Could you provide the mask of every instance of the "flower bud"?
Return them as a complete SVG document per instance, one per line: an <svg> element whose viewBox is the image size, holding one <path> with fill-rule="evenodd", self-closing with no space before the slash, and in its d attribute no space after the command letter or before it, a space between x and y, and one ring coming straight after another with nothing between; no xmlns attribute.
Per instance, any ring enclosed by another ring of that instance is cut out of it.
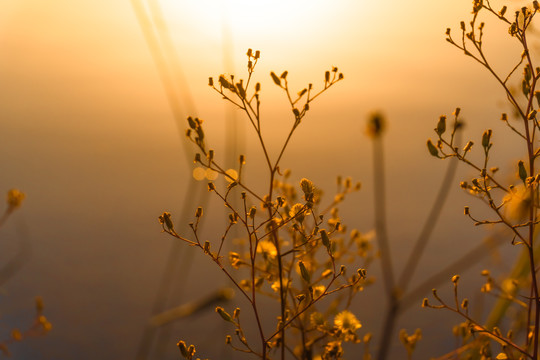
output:
<svg viewBox="0 0 540 360"><path fill-rule="evenodd" d="M486 149L490 147L490 140L492 135L492 131L490 128L483 133L482 142L482 146Z"/></svg>
<svg viewBox="0 0 540 360"><path fill-rule="evenodd" d="M270 74L275 84L281 87L281 79L273 72L270 73Z"/></svg>
<svg viewBox="0 0 540 360"><path fill-rule="evenodd" d="M299 263L298 263L301 275L304 281L309 284L310 282L310 275L305 266L303 262L304 261L299 261Z"/></svg>
<svg viewBox="0 0 540 360"><path fill-rule="evenodd" d="M228 322L234 323L234 321L230 315L230 314L227 313L223 308L218 306L215 310L222 318L223 319Z"/></svg>
<svg viewBox="0 0 540 360"><path fill-rule="evenodd" d="M444 116L440 116L439 123L438 121L437 127L435 130L436 132L439 136L443 134L445 132L446 128L446 116L442 115Z"/></svg>
<svg viewBox="0 0 540 360"><path fill-rule="evenodd" d="M520 178L524 183L528 175L524 165L524 162L520 160L518 163L518 173Z"/></svg>
<svg viewBox="0 0 540 360"><path fill-rule="evenodd" d="M326 250L330 250L330 245L331 247L330 240L326 231L327 230L321 229L320 232L321 238L323 245L328 249Z"/></svg>
<svg viewBox="0 0 540 360"><path fill-rule="evenodd" d="M256 211L257 210L256 207L252 207L249 212L249 217L253 219L255 217Z"/></svg>
<svg viewBox="0 0 540 360"><path fill-rule="evenodd" d="M184 341L179 341L177 344L177 345L179 348L181 353L184 358L189 358L189 355L188 350Z"/></svg>
<svg viewBox="0 0 540 360"><path fill-rule="evenodd" d="M438 149L435 146L432 142L431 139L428 139L427 144L428 149L431 155L435 157L439 157Z"/></svg>
<svg viewBox="0 0 540 360"><path fill-rule="evenodd" d="M159 221L161 225L165 225L167 229L167 230L172 231L174 230L174 226L172 221L171 218L171 214L167 212L165 212L160 216L159 217Z"/></svg>

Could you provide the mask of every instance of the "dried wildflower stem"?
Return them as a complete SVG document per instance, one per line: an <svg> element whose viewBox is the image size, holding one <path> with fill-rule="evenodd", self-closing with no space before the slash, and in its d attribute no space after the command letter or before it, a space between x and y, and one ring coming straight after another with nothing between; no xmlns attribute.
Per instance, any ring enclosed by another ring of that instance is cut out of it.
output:
<svg viewBox="0 0 540 360"><path fill-rule="evenodd" d="M9 217L13 212L14 208L10 207L8 207L0 218L0 228L3 226Z"/></svg>
<svg viewBox="0 0 540 360"><path fill-rule="evenodd" d="M239 308L232 317L222 308L215 309L223 319L235 325L238 340L245 346L240 350L267 360L270 349L279 347L278 354L283 359L288 351L296 358L289 341L290 330L300 330L300 345L305 355L313 352L313 330L324 331L321 338L330 337L337 339L324 348L324 352L339 354L341 350L341 341L358 341L354 331L361 326L353 314L352 326L342 331L337 328L321 330L307 321L305 314L315 314L313 307L320 299L341 290L359 288L359 282L365 280L365 270L361 270L349 280L335 282L346 273L344 265L337 271L333 252L346 246L331 242L329 236L339 231L339 220L334 213L328 223L333 229L319 229L324 217L315 215L315 189L311 181L304 179L300 182L305 203L294 203L297 195L286 186L279 186L280 162L297 128L306 114L312 101L344 77L335 67L325 73L324 89L312 95L312 84L299 92L297 98L293 98L289 89L286 70L280 77L271 72L272 79L286 94L294 120L275 160L270 157L262 132L259 95L260 83L255 84L253 95L248 95L248 87L260 53L248 51L248 78L244 86L243 81L221 75L219 79L219 85L209 78L209 85L225 99L244 113L256 134L266 162L268 185L266 194L261 195L250 189L241 179L241 170L246 158L241 154L237 176L232 176L214 160L214 151L206 148L201 119L188 117L189 128L186 135L200 149L195 158L195 162L224 176L230 183L224 193L217 190L214 183L208 183L208 190L213 191L232 212L216 253L210 251L210 241L200 242L198 231L202 208L197 209L195 224L191 224L194 240L179 235L174 229L168 212L159 217L164 231L192 246L198 247L215 262L249 302L257 323L261 352L257 352L248 344L238 318ZM229 260L234 270L242 266L249 269L249 279L239 280L221 263L223 244L231 228L237 223L242 225L247 237L248 250L244 257L234 252L229 252ZM279 313L277 327L269 338L264 334L257 298L261 294L270 296L279 302ZM325 269L318 279L314 280L314 272L319 261L315 255L318 248L324 249L329 257L323 262ZM242 187L242 209L238 210L228 199L234 186ZM293 285L294 269L297 265L300 273L303 288L297 288ZM257 200L265 211L263 215L257 214L257 206L248 205L248 195ZM346 188L332 204L341 201L346 193L351 191L350 180ZM266 281L277 294L269 293L261 287ZM281 238L287 232L293 243L284 242ZM306 226L303 221L309 215L313 220ZM331 275L333 276L327 285L320 284ZM298 104L304 96L303 106L299 109ZM226 343L231 345L231 337L227 336ZM310 263L310 269L306 269L305 261Z"/></svg>
<svg viewBox="0 0 540 360"><path fill-rule="evenodd" d="M436 273L425 280L406 294L401 300L402 305L401 310L417 303L418 299L431 290L435 284L439 284L446 280L449 273L455 273L459 271L463 271L468 268L474 265L481 259L490 254L486 250L486 245L493 247L502 245L506 239L502 237L490 238L486 238L485 241L478 245L460 258L449 265L441 269ZM487 241L492 241L493 243L486 244Z"/></svg>
<svg viewBox="0 0 540 360"><path fill-rule="evenodd" d="M384 163L384 149L381 136L374 136L373 141L373 162L374 184L375 229L380 251L383 279L383 284L385 288L388 303L380 339L381 343L378 350L377 359L382 360L386 359L389 348L388 344L391 339L391 334L395 326L399 304L399 296L395 284L393 268L388 240L386 214L386 197Z"/></svg>
<svg viewBox="0 0 540 360"><path fill-rule="evenodd" d="M522 122L523 131L519 130L508 122L507 114L503 114L502 119L510 129L524 140L527 154L526 167L523 161L518 162L519 174L529 198L529 203L526 216L528 220L516 223L502 214L501 209L505 204L505 200L497 206L491 193L492 183L509 195L513 195L512 185L509 189L503 187L486 171L489 151L492 145L490 141L492 131L487 129L482 138L482 146L484 150L484 163L481 168L465 158L473 143L469 142L461 154L457 147L453 146L452 139L449 143L443 139L444 126L435 130L439 136L437 148L428 140L428 147L431 154L439 158L439 149L444 157L453 156L480 172L482 178L473 180L473 186L465 184L463 188L468 189L482 199L496 214L499 220L477 220L471 215L468 207L465 208L465 214L475 221L475 225L494 224L503 224L514 233L513 244L525 244L531 281L529 303L527 307L527 324L525 334L525 345L522 349L509 339L502 336L497 328L490 330L475 323L467 314L460 311L457 302L457 282L454 281L456 308L450 308L434 293L435 297L447 308L458 313L487 335L514 348L531 359L537 360L540 328L540 305L539 288L536 269L535 242L535 233L537 222L536 214L538 207L538 180L535 176L535 136L538 124L533 104L534 99L537 98L536 90L537 82L540 77L540 70L534 67L527 41L527 30L540 7L537 1L533 1L533 9L524 7L516 11L512 21L505 17L506 5L499 13L494 10L488 0L474 0L473 5L473 15L469 31L465 23L461 21L461 44L455 42L447 29L447 41L483 66L496 80L504 90L509 102ZM516 38L522 49L521 58L505 77L500 76L494 69L484 54L482 41L484 24L475 25L481 10L486 10L508 25L510 35ZM522 65L524 69L521 91L527 101L524 106L507 84L512 76ZM446 154L443 150L443 144L451 149L451 154ZM498 305L497 312L502 308ZM521 241L516 243L516 237ZM531 328L532 335L528 336Z"/></svg>
<svg viewBox="0 0 540 360"><path fill-rule="evenodd" d="M361 279L360 277L354 282L350 284L340 286L340 287L333 290L329 291L328 290L339 276L339 275L334 275L326 287L325 291L320 295L317 298L311 299L309 303L307 304L293 316L284 323L280 329L276 330L273 334L269 336L267 340L269 341L281 333L282 330L286 328L312 306L328 295L329 295L342 290L353 286L357 284Z"/></svg>
<svg viewBox="0 0 540 360"><path fill-rule="evenodd" d="M373 139L373 162L374 184L374 194L375 200L374 204L375 210L375 228L380 250L381 259L384 284L387 296L394 297L395 285L394 274L391 259L390 249L388 241L386 214L386 193L385 184L384 161L384 154L381 136Z"/></svg>
<svg viewBox="0 0 540 360"><path fill-rule="evenodd" d="M415 272L424 251L426 247L434 228L437 223L445 203L449 194L448 188L449 188L454 178L458 164L457 160L453 161L451 159L442 181L437 195L424 225L411 251L397 284L398 288L404 293L406 292Z"/></svg>
<svg viewBox="0 0 540 360"><path fill-rule="evenodd" d="M249 302L253 309L257 324L260 337L263 339L262 353L261 358L266 360L266 341L264 341L265 336L264 335L262 327L262 324L257 307L256 296L254 292L252 292L251 297L246 293L244 289L236 280L232 275L221 263L220 257L209 252L208 255L218 266L222 271ZM192 226L192 227L196 241L192 241L179 235L173 230L169 229L165 226L163 226L163 231L168 233L176 238L185 242L192 246L198 247L204 251L204 247L201 243L198 237L196 224ZM256 353L250 349L249 353ZM252 289L255 289L255 286L252 286ZM254 276L251 277L254 279Z"/></svg>
<svg viewBox="0 0 540 360"><path fill-rule="evenodd" d="M460 310L459 302L457 299L457 284L455 284L454 291L454 299L456 304L455 308L446 304L437 294L435 290L433 291L433 295L441 305L427 305L428 307L433 308L443 308L449 310L458 314L467 320L472 331L476 333L481 333L495 339L499 342L503 343L511 347L519 352L528 358L535 358L526 349L521 347L506 337L502 336L495 331L491 330L480 324L468 315L467 313Z"/></svg>

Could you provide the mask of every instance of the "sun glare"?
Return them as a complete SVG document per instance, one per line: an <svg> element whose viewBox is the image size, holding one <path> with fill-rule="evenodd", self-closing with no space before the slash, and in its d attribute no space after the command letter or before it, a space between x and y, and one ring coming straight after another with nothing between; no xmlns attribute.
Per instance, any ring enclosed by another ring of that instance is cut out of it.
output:
<svg viewBox="0 0 540 360"><path fill-rule="evenodd" d="M310 22L322 19L328 6L328 2L321 0L259 0L255 1L249 0L203 0L195 1L159 0L169 20L175 22L175 14L184 18L188 18L192 25L199 27L203 26L208 35L214 37L221 36L224 26L228 27L234 37L245 35L259 36L263 32L268 34L269 28L274 33L295 31L304 27Z"/></svg>

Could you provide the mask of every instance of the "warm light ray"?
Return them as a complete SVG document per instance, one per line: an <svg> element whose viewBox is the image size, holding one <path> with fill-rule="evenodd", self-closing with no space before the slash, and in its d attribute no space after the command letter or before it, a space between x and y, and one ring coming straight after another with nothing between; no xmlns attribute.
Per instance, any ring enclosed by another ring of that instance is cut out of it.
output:
<svg viewBox="0 0 540 360"><path fill-rule="evenodd" d="M226 22L233 32L233 36L240 36L244 34L258 35L263 32L268 33L270 28L272 33L289 32L295 29L301 29L314 20L323 20L325 12L328 8L328 2L321 0L297 0L293 1L279 0L262 0L258 1L240 0L211 0L189 1L184 2L177 0L160 0L165 11L174 23L174 14L184 14L189 13L193 25L198 26L204 25L206 32L212 36L220 36L223 23Z"/></svg>

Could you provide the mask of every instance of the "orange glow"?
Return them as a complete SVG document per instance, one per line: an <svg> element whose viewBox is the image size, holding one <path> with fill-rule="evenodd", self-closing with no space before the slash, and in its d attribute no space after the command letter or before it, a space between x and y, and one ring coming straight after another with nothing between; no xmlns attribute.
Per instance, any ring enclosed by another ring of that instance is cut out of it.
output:
<svg viewBox="0 0 540 360"><path fill-rule="evenodd" d="M258 1L242 0L207 0L183 2L175 0L161 0L164 12L168 14L169 19L174 23L179 20L175 14L189 13L188 20L191 26L204 28L203 32L208 36L220 39L223 31L228 28L231 30L233 38L265 35L271 29L274 36L285 36L293 32L300 32L314 22L324 25L329 6L327 1L319 0L297 0L293 1L279 0L262 0Z"/></svg>
<svg viewBox="0 0 540 360"><path fill-rule="evenodd" d="M461 107L466 125L464 139L477 141L486 128L493 128L501 169L523 155L504 134L500 113L508 110L504 93L486 70L445 41L446 27L458 34L460 21L471 19L471 0L154 0L163 13L163 24L151 12L149 2L141 0L150 20L147 30L156 35L170 34L170 43L158 37L158 52L166 72L161 72L130 1L3 0L0 9L0 191L18 188L28 197L0 233L0 266L22 244L31 243L32 256L12 283L1 284L2 300L20 308L10 293L40 293L53 306L55 331L35 348L73 345L73 354L49 353L25 358L71 358L82 349L93 359L131 359L148 313L172 242L161 234L156 217L165 210L175 214L199 206L210 179L221 185L240 176L258 189L268 189L267 169L258 138L245 114L226 103L208 84L208 78L227 73L246 79L247 48L262 51L251 85L261 81L261 130L270 158L276 160L295 119L285 93L273 83L269 72L287 72L292 95L313 83L315 93L324 87L324 72L336 65L345 78L314 101L294 134L281 161L280 172L292 169L291 179L308 178L325 193L324 201L331 202L337 175L362 181L362 190L339 212L349 226L372 236L373 214L372 143L365 131L369 114L384 113L385 165L394 255L407 251L431 205L445 167L430 156L425 146L439 117ZM463 201L456 182L429 261L432 267L441 266L479 236L466 233L462 215ZM507 26L486 21L484 44L495 68L502 73L513 68L516 57ZM195 147L185 137L187 115L204 119L205 140L229 178L193 164ZM178 282L176 291L192 296L228 284L204 262L194 264L201 272L191 271L188 285ZM210 200L203 206L210 211L207 239L223 225L223 203ZM206 321L195 321L183 330L203 334L215 344ZM358 317L366 329L379 322L379 312L366 305L368 321ZM245 154L247 159L239 171L239 154ZM95 346L103 340L111 340L107 346ZM538 41L531 38L531 45L536 52ZM177 108L171 105L170 96L178 101ZM185 201L186 192L197 200ZM180 220L187 225L193 218ZM423 312L418 318L429 320Z"/></svg>

